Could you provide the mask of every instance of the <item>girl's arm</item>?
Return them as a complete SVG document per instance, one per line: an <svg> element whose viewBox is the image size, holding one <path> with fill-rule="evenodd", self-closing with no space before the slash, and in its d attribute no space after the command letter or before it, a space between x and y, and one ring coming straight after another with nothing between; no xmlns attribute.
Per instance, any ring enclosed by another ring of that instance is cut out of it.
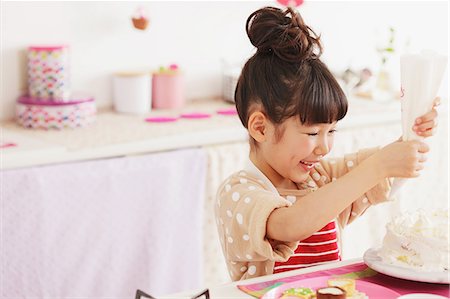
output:
<svg viewBox="0 0 450 299"><path fill-rule="evenodd" d="M316 191L297 200L295 204L288 208L279 208L272 212L267 222L267 238L283 241L296 241L305 239L320 229L366 192L375 186L382 180L388 177L418 177L418 171L423 168L422 163L425 159L423 153L428 152L428 146L424 143L417 141L410 141L406 142L395 142L385 147L368 158L339 179L324 186Z"/></svg>

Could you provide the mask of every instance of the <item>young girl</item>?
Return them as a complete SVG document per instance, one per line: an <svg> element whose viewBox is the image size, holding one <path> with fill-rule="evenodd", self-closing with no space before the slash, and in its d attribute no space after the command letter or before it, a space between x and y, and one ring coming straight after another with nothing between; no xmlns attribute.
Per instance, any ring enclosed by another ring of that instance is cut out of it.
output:
<svg viewBox="0 0 450 299"><path fill-rule="evenodd" d="M418 176L428 148L426 144L418 141L407 142L397 141L381 149L363 150L340 159L322 160L332 148L336 124L347 113L347 100L342 90L328 69L319 58L322 50L319 38L303 21L299 14L290 8L283 11L276 8L266 7L251 14L247 21L247 33L252 44L257 48L257 52L248 60L243 69L236 88L235 99L239 117L249 133L250 145L249 164L247 168L232 175L220 186L217 195L216 214L220 240L232 280L244 279L340 260L338 226L343 227L365 212L368 206L388 200L392 177L410 178ZM418 119L417 124L413 129L419 136L427 137L432 135L437 114L435 109Z"/></svg>

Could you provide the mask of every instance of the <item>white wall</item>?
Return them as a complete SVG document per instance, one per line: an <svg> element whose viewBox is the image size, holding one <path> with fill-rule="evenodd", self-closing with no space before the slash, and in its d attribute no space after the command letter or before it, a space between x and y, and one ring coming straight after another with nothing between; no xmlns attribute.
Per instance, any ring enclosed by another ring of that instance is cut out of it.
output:
<svg viewBox="0 0 450 299"><path fill-rule="evenodd" d="M125 70L150 69L176 62L183 68L187 76L187 98L195 98L219 95L221 91L221 80L222 60L241 63L252 54L253 50L245 33L245 20L252 11L266 5L276 5L276 1L168 2L15 2L1 1L1 79L0 120L13 117L15 99L26 90L26 66L25 51L28 45L41 44L69 43L71 47L71 60L72 90L87 92L95 96L99 107L111 106L111 74L116 71ZM415 52L427 47L443 53L448 53L448 1L433 2L427 1L414 2L408 1L390 2L306 1L300 10L306 22L317 32L322 34L325 50L323 57L333 71L341 71L349 66L357 68L368 66L375 70L379 65L375 48L378 41L385 41L389 25L397 29L397 48L400 53L406 51L405 44L410 41L409 50ZM148 9L151 23L147 31L141 33L132 27L130 17L139 5ZM389 63L395 82L398 86L398 53ZM440 95L448 95L448 83L444 83Z"/></svg>

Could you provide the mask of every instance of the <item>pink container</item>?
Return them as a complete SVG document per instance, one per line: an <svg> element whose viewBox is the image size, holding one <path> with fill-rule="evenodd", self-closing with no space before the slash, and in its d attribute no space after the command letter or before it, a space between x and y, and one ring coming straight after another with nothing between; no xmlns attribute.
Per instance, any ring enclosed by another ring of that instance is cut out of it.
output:
<svg viewBox="0 0 450 299"><path fill-rule="evenodd" d="M185 96L184 77L182 73L178 72L171 72L169 73L154 73L152 79L152 107L156 109L165 109L180 108L184 105L185 101Z"/></svg>
<svg viewBox="0 0 450 299"><path fill-rule="evenodd" d="M30 46L28 49L28 92L31 97L47 101L60 102L70 101L70 77L69 54L69 49L68 45L58 45L54 46Z"/></svg>
<svg viewBox="0 0 450 299"><path fill-rule="evenodd" d="M26 95L19 97L16 106L16 120L21 126L32 129L43 129L47 130L51 129L55 129L59 130L67 128L75 128L87 126L95 121L96 111L96 107L94 99L89 96L76 96L67 102L53 102L35 98Z"/></svg>

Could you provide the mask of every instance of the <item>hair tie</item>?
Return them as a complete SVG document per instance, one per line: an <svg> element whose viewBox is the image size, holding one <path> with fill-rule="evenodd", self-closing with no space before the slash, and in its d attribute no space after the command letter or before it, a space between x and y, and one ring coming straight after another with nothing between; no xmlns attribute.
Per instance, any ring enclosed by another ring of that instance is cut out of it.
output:
<svg viewBox="0 0 450 299"><path fill-rule="evenodd" d="M259 49L258 47L258 52L264 54L268 54L273 52L273 50L270 46L269 48L263 48Z"/></svg>

